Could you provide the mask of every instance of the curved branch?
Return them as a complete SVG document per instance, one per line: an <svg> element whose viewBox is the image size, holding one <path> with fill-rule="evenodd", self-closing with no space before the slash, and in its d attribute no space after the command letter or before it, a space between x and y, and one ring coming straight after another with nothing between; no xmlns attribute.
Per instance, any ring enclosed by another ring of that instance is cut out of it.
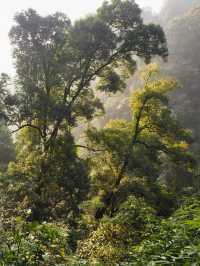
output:
<svg viewBox="0 0 200 266"><path fill-rule="evenodd" d="M19 131L24 128L29 127L37 130L42 138L43 138L42 130L38 127L34 125L30 124L25 124L18 127L18 128L12 131L11 130L11 134L13 134Z"/></svg>

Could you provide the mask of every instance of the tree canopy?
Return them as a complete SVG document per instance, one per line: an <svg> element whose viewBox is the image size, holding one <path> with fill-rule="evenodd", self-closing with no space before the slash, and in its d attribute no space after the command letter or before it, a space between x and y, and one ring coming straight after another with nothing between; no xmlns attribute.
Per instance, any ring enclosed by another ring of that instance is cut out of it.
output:
<svg viewBox="0 0 200 266"><path fill-rule="evenodd" d="M168 17L175 17L171 6L179 6L181 2L168 1L166 12L162 18L141 10L134 0L110 0L103 3L96 13L72 22L63 12L41 17L33 8L16 14L15 23L9 34L13 50L13 55L16 71L16 78L11 78L6 74L0 74L0 265L40 266L69 265L105 266L182 265L199 265L200 243L199 230L200 212L199 187L200 189L198 155L193 148L197 143L198 115L194 120L189 112L179 110L188 104L193 112L198 112L198 69L199 9L196 8L182 17L171 22L166 30L170 51L175 52L168 57L167 39L161 26L144 22L154 20L162 22ZM184 0L180 10L181 15L188 6L188 2ZM185 82L182 89L175 76ZM164 65L168 58L170 63ZM193 132L184 126L188 125Z"/></svg>
<svg viewBox="0 0 200 266"><path fill-rule="evenodd" d="M28 200L28 206L32 204L37 214L33 215L33 219L40 219L41 214L51 209L50 214L60 204L65 206L70 191L74 191L72 195L81 198L79 191L87 184L87 163L80 160L77 156L75 143L71 132L81 118L89 121L97 114L103 110L102 104L95 94L97 90L113 93L124 88L126 79L133 74L136 65L135 56L141 57L148 63L153 56L167 57L167 51L165 35L161 27L153 24L145 25L141 17L141 11L135 1L126 1L114 0L110 2L104 2L102 7L98 9L97 13L72 23L64 14L58 13L44 17L40 16L32 9L19 13L15 17L16 25L10 30L10 37L14 50L14 57L17 74L15 84L16 93L12 95L7 91L1 108L2 115L15 133L24 134L21 138L26 147L22 155L17 156L17 162L10 167L11 176L20 176L22 171L25 178L25 184L31 184L35 196ZM24 194L20 200L30 198L30 194L25 191L29 189L25 186ZM53 197L58 194L62 195L59 200ZM52 188L51 193L48 187Z"/></svg>

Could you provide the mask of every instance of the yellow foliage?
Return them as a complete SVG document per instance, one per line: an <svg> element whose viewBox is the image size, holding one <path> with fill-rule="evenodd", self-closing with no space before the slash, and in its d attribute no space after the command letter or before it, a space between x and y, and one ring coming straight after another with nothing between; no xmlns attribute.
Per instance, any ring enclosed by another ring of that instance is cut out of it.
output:
<svg viewBox="0 0 200 266"><path fill-rule="evenodd" d="M116 120L111 120L107 123L105 127L106 129L110 129L115 128L113 129L120 128L127 128L127 121L122 119L114 119Z"/></svg>
<svg viewBox="0 0 200 266"><path fill-rule="evenodd" d="M146 98L152 99L151 100L151 105L154 100L156 104L158 100L164 99L165 95L177 87L177 82L175 79L171 78L165 78L159 77L160 72L159 67L155 64L150 64L143 69L140 76L142 81L143 81L141 88L135 89L130 99L130 106L134 114L141 108Z"/></svg>
<svg viewBox="0 0 200 266"><path fill-rule="evenodd" d="M152 63L148 65L143 68L140 72L140 79L145 82L148 82L149 79L156 75L160 72L159 69L158 65L156 63Z"/></svg>

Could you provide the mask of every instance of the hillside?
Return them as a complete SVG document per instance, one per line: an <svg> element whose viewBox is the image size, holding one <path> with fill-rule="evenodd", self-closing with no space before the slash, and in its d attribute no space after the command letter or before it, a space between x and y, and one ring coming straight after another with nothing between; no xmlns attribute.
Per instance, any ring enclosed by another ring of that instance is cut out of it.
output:
<svg viewBox="0 0 200 266"><path fill-rule="evenodd" d="M3 72L0 77L0 266L152 266L158 265L179 266L200 265L200 196L199 151L200 107L199 103L200 89L200 8L197 1L167 1L160 15L153 14L150 9L141 10L134 0L111 0L105 1L95 13L72 22L65 13L56 13L43 16L33 9L24 10L16 14L15 23L10 31L9 36L13 49L13 57L16 74L14 79ZM12 83L13 91L9 90Z"/></svg>

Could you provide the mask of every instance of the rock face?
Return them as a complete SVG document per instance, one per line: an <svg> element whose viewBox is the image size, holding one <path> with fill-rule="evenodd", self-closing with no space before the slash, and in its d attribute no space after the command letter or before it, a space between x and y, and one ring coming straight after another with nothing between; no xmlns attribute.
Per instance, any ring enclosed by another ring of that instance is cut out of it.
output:
<svg viewBox="0 0 200 266"><path fill-rule="evenodd" d="M199 147L200 143L199 131L200 129L200 107L199 103L200 93L200 56L199 52L200 46L200 2L197 6L197 1L168 1L169 6L165 8L168 12L168 16L172 19L164 21L163 25L165 29L168 41L169 53L169 57L168 64L164 67L167 73L168 74L173 75L179 80L181 88L177 90L171 99L171 103L178 116L184 124L187 127L193 131L195 140L197 143L196 147ZM169 11L176 3L176 6L174 10ZM162 17L163 10L160 17ZM177 10L176 15L174 12Z"/></svg>
<svg viewBox="0 0 200 266"><path fill-rule="evenodd" d="M199 5L199 0L166 0L164 5L160 13L160 19L164 24L170 20L174 19L175 17L179 17L183 15L189 10Z"/></svg>

